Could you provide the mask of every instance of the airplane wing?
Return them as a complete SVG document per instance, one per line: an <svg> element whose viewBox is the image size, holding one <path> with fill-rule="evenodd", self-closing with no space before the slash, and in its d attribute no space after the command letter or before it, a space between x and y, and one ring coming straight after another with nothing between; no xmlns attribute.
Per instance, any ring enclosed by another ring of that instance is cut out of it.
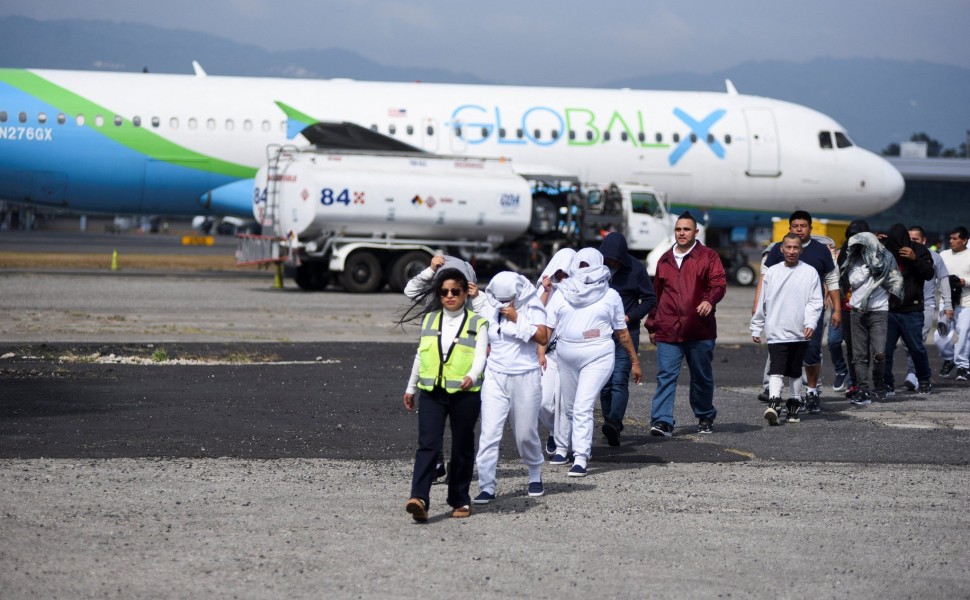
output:
<svg viewBox="0 0 970 600"><path fill-rule="evenodd" d="M287 136L290 140L300 134L312 144L320 149L389 152L399 152L429 154L426 151L351 122L328 122L320 121L280 101L274 101L287 117Z"/></svg>

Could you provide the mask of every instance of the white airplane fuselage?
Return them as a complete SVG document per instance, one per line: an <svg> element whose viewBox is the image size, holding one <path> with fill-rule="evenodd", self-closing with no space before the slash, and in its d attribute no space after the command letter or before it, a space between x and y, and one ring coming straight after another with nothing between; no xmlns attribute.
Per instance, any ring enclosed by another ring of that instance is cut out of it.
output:
<svg viewBox="0 0 970 600"><path fill-rule="evenodd" d="M0 198L89 212L193 215L207 213L251 216L252 175L265 161L268 144L293 143L292 135L315 120L351 122L436 154L510 158L521 170L554 168L594 183L624 182L649 184L665 192L671 205L782 215L797 209L832 216L865 216L884 210L899 200L903 191L903 178L885 159L851 144L837 121L806 107L762 97L720 93L370 82L0 69ZM286 115L277 102L296 110Z"/></svg>

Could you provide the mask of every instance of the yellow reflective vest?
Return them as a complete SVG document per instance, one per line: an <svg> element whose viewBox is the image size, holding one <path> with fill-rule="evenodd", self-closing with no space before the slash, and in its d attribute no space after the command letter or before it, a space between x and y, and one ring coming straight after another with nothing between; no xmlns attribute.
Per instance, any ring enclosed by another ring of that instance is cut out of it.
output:
<svg viewBox="0 0 970 600"><path fill-rule="evenodd" d="M472 367L478 336L487 322L472 311L466 308L459 334L450 351L447 361L441 361L444 354L443 341L441 337L441 323L443 312L439 311L427 314L423 320L419 348L420 363L418 388L429 391L438 386L449 393L461 392L461 383ZM480 391L482 376L466 391Z"/></svg>

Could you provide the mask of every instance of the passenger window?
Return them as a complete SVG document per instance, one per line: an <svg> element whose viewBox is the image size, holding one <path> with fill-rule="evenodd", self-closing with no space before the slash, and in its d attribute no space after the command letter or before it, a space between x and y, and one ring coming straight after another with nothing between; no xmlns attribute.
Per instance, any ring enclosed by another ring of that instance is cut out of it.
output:
<svg viewBox="0 0 970 600"><path fill-rule="evenodd" d="M637 138L640 143L644 143L645 141L645 136L644 132L639 132Z"/></svg>
<svg viewBox="0 0 970 600"><path fill-rule="evenodd" d="M593 135L592 131L587 131L586 134L586 138L588 141L592 141L593 139Z"/></svg>
<svg viewBox="0 0 970 600"><path fill-rule="evenodd" d="M216 123L215 119L211 118L208 118L206 122L206 128L211 131L216 129Z"/></svg>
<svg viewBox="0 0 970 600"><path fill-rule="evenodd" d="M830 132L826 131L819 132L819 144L822 149L832 149L833 147L831 136Z"/></svg>
<svg viewBox="0 0 970 600"><path fill-rule="evenodd" d="M726 144L730 145L732 141L732 138L730 134L726 134L724 137L725 144Z"/></svg>
<svg viewBox="0 0 970 600"><path fill-rule="evenodd" d="M0 123L5 123L7 120L8 116L6 111L0 111Z"/></svg>
<svg viewBox="0 0 970 600"><path fill-rule="evenodd" d="M551 137L553 140L557 140L559 137L559 131L557 130L552 130L551 133Z"/></svg>
<svg viewBox="0 0 970 600"><path fill-rule="evenodd" d="M85 118L83 114L78 114L76 117L76 122L77 126L84 126L85 124Z"/></svg>
<svg viewBox="0 0 970 600"><path fill-rule="evenodd" d="M27 114L24 112L20 112L18 116L18 119L20 123L26 123L27 119Z"/></svg>
<svg viewBox="0 0 970 600"><path fill-rule="evenodd" d="M409 124L406 128L406 131L408 135L413 135L414 131L414 127L410 125Z"/></svg>
<svg viewBox="0 0 970 600"><path fill-rule="evenodd" d="M396 127L393 123L388 126L388 131L390 135L395 135L396 133Z"/></svg>
<svg viewBox="0 0 970 600"><path fill-rule="evenodd" d="M535 140L539 140L541 137L541 132L539 129L537 129L533 131L534 136L533 136Z"/></svg>
<svg viewBox="0 0 970 600"><path fill-rule="evenodd" d="M673 136L673 142L675 143L679 143L680 139L680 137L679 133L674 133Z"/></svg>
<svg viewBox="0 0 970 600"><path fill-rule="evenodd" d="M659 132L655 134L655 139L656 143L662 143L663 139L663 137L662 133Z"/></svg>
<svg viewBox="0 0 970 600"><path fill-rule="evenodd" d="M188 127L190 130L194 130L198 127L198 122L196 118L189 118L188 123Z"/></svg>
<svg viewBox="0 0 970 600"><path fill-rule="evenodd" d="M233 131L234 129L234 121L231 119L227 119L225 122L225 129L228 131Z"/></svg>
<svg viewBox="0 0 970 600"><path fill-rule="evenodd" d="M499 131L499 138L504 139L506 136L506 129L504 128L500 128Z"/></svg>
<svg viewBox="0 0 970 600"><path fill-rule="evenodd" d="M271 125L269 121L267 120L263 120L261 124L261 128L263 132L269 132L271 129Z"/></svg>
<svg viewBox="0 0 970 600"><path fill-rule="evenodd" d="M486 127L482 127L481 130L481 136L483 139L489 137L490 132L488 128Z"/></svg>
<svg viewBox="0 0 970 600"><path fill-rule="evenodd" d="M522 139L524 137L524 133L522 129L520 128L519 127L516 131L516 136L518 139Z"/></svg>
<svg viewBox="0 0 970 600"><path fill-rule="evenodd" d="M136 127L140 127L141 125L141 120L140 116L134 116L132 119L132 124Z"/></svg>
<svg viewBox="0 0 970 600"><path fill-rule="evenodd" d="M709 144L713 144L715 140L715 139L714 135L709 133L707 136L707 143Z"/></svg>
<svg viewBox="0 0 970 600"><path fill-rule="evenodd" d="M697 142L697 138L696 134L692 133L690 136L690 139L691 143L695 143Z"/></svg>
<svg viewBox="0 0 970 600"><path fill-rule="evenodd" d="M628 134L624 131L625 132L621 132L621 141L628 141Z"/></svg>
<svg viewBox="0 0 970 600"><path fill-rule="evenodd" d="M179 121L177 117L172 117L171 119L170 117L169 127L174 130L178 129L179 125Z"/></svg>
<svg viewBox="0 0 970 600"><path fill-rule="evenodd" d="M853 144L849 138L842 132L836 130L835 135L836 144L837 148L845 148L853 146Z"/></svg>
<svg viewBox="0 0 970 600"><path fill-rule="evenodd" d="M57 117L56 119L58 124L62 125L66 123L66 115L63 113L58 113Z"/></svg>
<svg viewBox="0 0 970 600"><path fill-rule="evenodd" d="M454 128L454 133L455 137L460 138L462 137L462 129L460 125L456 125Z"/></svg>
<svg viewBox="0 0 970 600"><path fill-rule="evenodd" d="M43 112L39 112L37 117L38 123L42 124L46 123L47 119L47 114Z"/></svg>
<svg viewBox="0 0 970 600"><path fill-rule="evenodd" d="M153 116L151 120L151 124L153 128L158 128L160 125L160 118L157 116Z"/></svg>
<svg viewBox="0 0 970 600"><path fill-rule="evenodd" d="M434 134L434 130L433 126L428 125L426 129L426 132L428 136L433 136Z"/></svg>
<svg viewBox="0 0 970 600"><path fill-rule="evenodd" d="M609 131L604 131L603 134L602 138L604 142L609 141L611 137L611 135Z"/></svg>
<svg viewBox="0 0 970 600"><path fill-rule="evenodd" d="M113 120L115 126L121 126L123 123L123 118L116 114Z"/></svg>
<svg viewBox="0 0 970 600"><path fill-rule="evenodd" d="M95 125L98 127L103 127L104 123L104 119L102 115L96 115L95 120Z"/></svg>
<svg viewBox="0 0 970 600"><path fill-rule="evenodd" d="M569 130L568 136L570 140L574 140L576 139L576 135L574 130Z"/></svg>
<svg viewBox="0 0 970 600"><path fill-rule="evenodd" d="M287 121L285 120L281 120L279 126L280 132L285 133L287 132Z"/></svg>
<svg viewBox="0 0 970 600"><path fill-rule="evenodd" d="M377 124L373 124L370 126L370 130L375 132L379 131L377 130L379 129Z"/></svg>

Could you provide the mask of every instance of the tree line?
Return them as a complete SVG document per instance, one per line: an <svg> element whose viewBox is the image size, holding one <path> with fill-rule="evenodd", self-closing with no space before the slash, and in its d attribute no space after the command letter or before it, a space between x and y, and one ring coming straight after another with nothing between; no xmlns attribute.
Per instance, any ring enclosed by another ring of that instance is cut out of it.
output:
<svg viewBox="0 0 970 600"><path fill-rule="evenodd" d="M925 142L927 145L927 157L932 158L970 158L967 142L961 143L958 148L945 148L941 142L932 138L924 132L912 134L910 141L915 142ZM882 150L881 154L884 156L900 156L900 144L896 143L892 143Z"/></svg>

